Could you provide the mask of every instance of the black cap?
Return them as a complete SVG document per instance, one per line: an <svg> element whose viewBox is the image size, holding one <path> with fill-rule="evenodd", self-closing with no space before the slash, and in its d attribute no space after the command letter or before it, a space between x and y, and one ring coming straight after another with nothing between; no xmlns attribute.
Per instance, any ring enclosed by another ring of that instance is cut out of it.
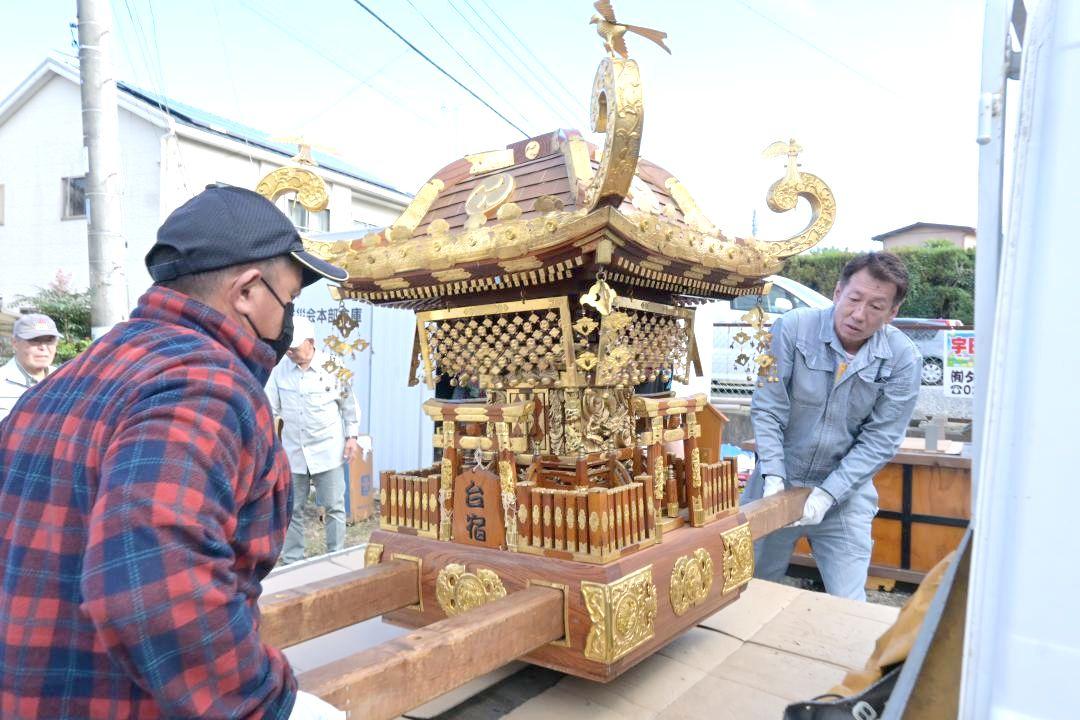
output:
<svg viewBox="0 0 1080 720"><path fill-rule="evenodd" d="M157 241L147 254L145 260L150 276L157 282L172 280L178 277L281 256L288 254L302 266L304 287L322 278L341 283L348 279L348 272L305 251L301 237L288 217L264 196L246 189L222 184L211 185L170 214L157 232Z"/></svg>

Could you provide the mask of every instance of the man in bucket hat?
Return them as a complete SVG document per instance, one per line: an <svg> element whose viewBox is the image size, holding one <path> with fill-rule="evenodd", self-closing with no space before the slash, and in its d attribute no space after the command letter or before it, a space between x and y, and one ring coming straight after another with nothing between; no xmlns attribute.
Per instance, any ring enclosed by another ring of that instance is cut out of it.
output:
<svg viewBox="0 0 1080 720"><path fill-rule="evenodd" d="M290 474L262 385L290 343L292 300L319 276L341 282L347 273L306 253L294 226L270 201L248 190L213 185L169 215L145 261L155 284L141 297L129 321L122 322L24 396L0 429L0 559L0 718L107 717L286 717L315 698L298 699L295 676L281 652L262 643L258 632L260 582L276 563L290 518Z"/></svg>
<svg viewBox="0 0 1080 720"><path fill-rule="evenodd" d="M13 330L13 347L16 355L0 369L0 422L8 415L21 395L29 388L42 380L55 369L52 364L55 357L58 340L62 337L52 319L42 314L33 313L21 315L16 321Z"/></svg>

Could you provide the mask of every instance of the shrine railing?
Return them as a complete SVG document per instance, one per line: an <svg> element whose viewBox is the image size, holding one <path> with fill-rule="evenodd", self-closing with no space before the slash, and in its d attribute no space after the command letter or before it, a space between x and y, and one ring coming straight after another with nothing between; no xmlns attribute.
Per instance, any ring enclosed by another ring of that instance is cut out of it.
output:
<svg viewBox="0 0 1080 720"><path fill-rule="evenodd" d="M559 489L540 487L529 481L517 483L518 551L588 562L610 562L626 550L646 547L656 542L655 505L651 498L653 485L650 475L640 475L633 482L611 488L600 487Z"/></svg>

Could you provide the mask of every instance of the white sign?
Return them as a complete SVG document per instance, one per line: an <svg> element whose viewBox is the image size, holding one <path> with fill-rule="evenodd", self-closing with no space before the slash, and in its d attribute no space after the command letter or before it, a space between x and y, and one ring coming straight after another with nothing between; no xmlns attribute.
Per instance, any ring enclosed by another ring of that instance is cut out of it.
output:
<svg viewBox="0 0 1080 720"><path fill-rule="evenodd" d="M944 374L942 384L945 396L950 397L963 397L970 398L974 396L975 382L975 333L969 329L959 331L946 331L944 339Z"/></svg>

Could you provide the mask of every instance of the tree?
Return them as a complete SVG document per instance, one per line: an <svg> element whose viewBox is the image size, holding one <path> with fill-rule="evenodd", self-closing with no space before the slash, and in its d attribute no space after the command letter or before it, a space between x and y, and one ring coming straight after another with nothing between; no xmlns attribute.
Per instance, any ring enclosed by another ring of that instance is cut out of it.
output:
<svg viewBox="0 0 1080 720"><path fill-rule="evenodd" d="M920 247L899 249L897 253L905 263L909 274L909 291L900 311L901 316L929 318L953 318L972 325L974 318L975 249L961 249L943 239L932 239ZM787 261L781 274L831 297L842 268L856 253L827 249L793 257Z"/></svg>
<svg viewBox="0 0 1080 720"><path fill-rule="evenodd" d="M15 302L22 310L44 314L52 318L64 337L59 341L57 351L57 362L63 362L76 356L88 347L91 341L90 328L90 298L88 290L76 291L71 287L71 276L58 270L53 280L46 289L38 287L38 292L32 295L15 297Z"/></svg>

